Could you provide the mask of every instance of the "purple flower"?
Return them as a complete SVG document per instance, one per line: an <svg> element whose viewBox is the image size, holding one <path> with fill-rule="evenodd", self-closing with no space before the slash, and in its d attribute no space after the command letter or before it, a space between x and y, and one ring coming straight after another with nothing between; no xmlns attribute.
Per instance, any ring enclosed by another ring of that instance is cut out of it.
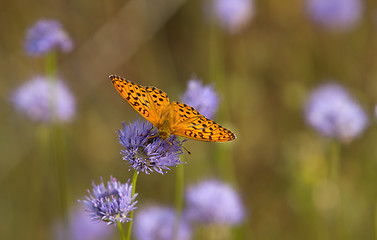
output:
<svg viewBox="0 0 377 240"><path fill-rule="evenodd" d="M217 109L218 105L219 99L217 94L211 85L204 86L200 80L194 78L194 79L189 80L187 89L183 96L181 97L181 101L186 104L195 108L199 112L203 115L208 118L212 118Z"/></svg>
<svg viewBox="0 0 377 240"><path fill-rule="evenodd" d="M309 15L315 22L325 27L336 30L345 30L350 28L356 24L362 15L363 7L361 0L307 0L307 7Z"/></svg>
<svg viewBox="0 0 377 240"><path fill-rule="evenodd" d="M132 219L129 218L129 213L134 210L137 202L135 199L137 195L132 196L132 187L128 182L124 184L121 183L111 176L109 181L107 183L107 187L103 184L103 180L101 177L101 184L97 185L96 186L94 182L92 183L93 187L91 193L88 189L89 196L86 196L86 200L80 201L87 207L87 211L91 213L91 219L93 220L106 222L108 224L112 224L118 222L127 222Z"/></svg>
<svg viewBox="0 0 377 240"><path fill-rule="evenodd" d="M62 26L58 21L54 20L40 20L33 26L27 30L25 42L25 49L28 54L32 56L40 56L44 55L50 51L55 48L59 48L64 52L70 52L73 48L73 43L71 39L65 31Z"/></svg>
<svg viewBox="0 0 377 240"><path fill-rule="evenodd" d="M171 135L167 140L173 145L171 145L165 140L161 139L158 135L157 129L153 129L153 125L151 123L137 119L136 121L127 125L122 122L123 128L118 130L120 144L125 148L120 152L123 156L123 160L128 161L131 166L130 167L138 171L138 174L141 171L148 174L153 171L163 174L165 170L170 170L168 169L181 163L179 156L182 152L182 141L179 141L175 135Z"/></svg>
<svg viewBox="0 0 377 240"><path fill-rule="evenodd" d="M99 222L92 221L87 215L83 208L76 206L70 214L69 217L68 222L65 229L62 222L58 222L54 227L54 235L51 239L63 240L67 239L76 240L99 240L108 239L112 234L114 229L107 226Z"/></svg>
<svg viewBox="0 0 377 240"><path fill-rule="evenodd" d="M206 223L224 224L233 225L238 224L244 220L244 208L239 195L237 193L230 185L216 180L207 180L195 186L189 187L186 193L186 200L187 208L185 212L191 221Z"/></svg>
<svg viewBox="0 0 377 240"><path fill-rule="evenodd" d="M327 137L332 137L345 142L349 141L361 134L368 124L368 118L366 114L363 110L354 100L344 88L337 84L333 83L328 83L312 91L306 104L305 113L307 122L314 128Z"/></svg>
<svg viewBox="0 0 377 240"><path fill-rule="evenodd" d="M253 0L214 0L210 2L214 5L211 7L209 7L210 11L214 16L213 16L219 23L221 27L222 27L230 33L235 33L239 31L249 23L254 14L254 5Z"/></svg>
<svg viewBox="0 0 377 240"><path fill-rule="evenodd" d="M177 238L174 238L175 229L177 220L176 215L174 210L168 207L160 207L154 206L141 210L140 212L136 212L135 217L134 225L135 229L135 235L136 239L141 240L171 240L176 239L183 240L187 240L191 238L191 231L190 227L187 222L184 218L181 219L179 229L177 233Z"/></svg>
<svg viewBox="0 0 377 240"><path fill-rule="evenodd" d="M64 122L70 121L75 116L75 99L63 81L59 80L55 82L49 81L44 77L36 77L15 90L11 97L11 100L16 110L22 113L34 121L43 122L47 123L56 120Z"/></svg>

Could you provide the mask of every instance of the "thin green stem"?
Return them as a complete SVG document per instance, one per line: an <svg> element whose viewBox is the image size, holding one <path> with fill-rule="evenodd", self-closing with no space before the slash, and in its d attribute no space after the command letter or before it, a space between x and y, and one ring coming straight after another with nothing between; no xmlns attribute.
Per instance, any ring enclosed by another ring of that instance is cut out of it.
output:
<svg viewBox="0 0 377 240"><path fill-rule="evenodd" d="M348 235L347 230L345 227L345 223L344 222L345 218L343 208L344 210L344 205L342 193L342 186L340 174L340 164L341 146L339 142L335 140L331 142L329 156L329 165L330 163L329 170L329 175L330 181L331 181L336 185L339 190L339 203L337 207L337 209L335 209L337 218L337 233L341 239L348 239Z"/></svg>
<svg viewBox="0 0 377 240"><path fill-rule="evenodd" d="M377 240L377 203L376 201L375 210L375 217L374 222L375 220L375 236L376 240Z"/></svg>
<svg viewBox="0 0 377 240"><path fill-rule="evenodd" d="M50 129L52 152L52 157L53 165L55 169L55 174L57 185L58 207L60 216L66 221L68 196L67 195L68 191L67 184L67 171L64 142L63 132L60 125L55 118L55 109L57 98L56 100L57 82L57 55L55 51L50 51L45 58L45 73L49 83L49 93L51 97L49 100L49 110L51 117L51 122Z"/></svg>
<svg viewBox="0 0 377 240"><path fill-rule="evenodd" d="M47 77L51 78L51 80L55 81L57 74L57 56L55 51L51 51L46 55L45 64L45 70Z"/></svg>
<svg viewBox="0 0 377 240"><path fill-rule="evenodd" d="M118 221L117 223L118 227L121 237L122 240L126 240L126 239L123 229L121 222Z"/></svg>
<svg viewBox="0 0 377 240"><path fill-rule="evenodd" d="M58 189L58 193L59 213L66 221L67 209L67 195L68 197L67 190L67 170L65 153L64 148L64 140L62 130L60 124L52 124L51 134L52 148L53 155L52 155L54 163L57 181Z"/></svg>
<svg viewBox="0 0 377 240"><path fill-rule="evenodd" d="M340 151L340 146L338 142L336 141L332 141L330 147L330 165L331 163L330 169L330 173L329 173L331 180L337 182L339 177Z"/></svg>
<svg viewBox="0 0 377 240"><path fill-rule="evenodd" d="M132 191L131 196L132 198L135 194L136 185L137 177L138 175L137 170L135 170L133 175L132 184ZM130 214L130 218L131 220L129 221L127 233L127 238L125 239L130 240L132 227L133 219L133 211L131 211Z"/></svg>
<svg viewBox="0 0 377 240"><path fill-rule="evenodd" d="M174 229L174 239L178 240L179 234L179 230L182 212L183 208L184 190L184 166L185 165L181 164L177 166L177 169L175 177L176 178L175 185L175 199L176 219Z"/></svg>
<svg viewBox="0 0 377 240"><path fill-rule="evenodd" d="M175 192L175 206L177 213L177 214L181 212L183 207L183 203L184 187L184 168L183 164L181 164L177 166L177 169L175 177L176 177L175 186L176 191Z"/></svg>

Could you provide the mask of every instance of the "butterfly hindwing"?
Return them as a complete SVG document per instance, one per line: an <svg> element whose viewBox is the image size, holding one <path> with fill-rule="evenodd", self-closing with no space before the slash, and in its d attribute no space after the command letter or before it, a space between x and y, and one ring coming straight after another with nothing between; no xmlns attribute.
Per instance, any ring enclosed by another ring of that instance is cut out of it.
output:
<svg viewBox="0 0 377 240"><path fill-rule="evenodd" d="M172 134L194 139L198 140L207 141L220 142L229 141L235 139L235 135L230 131L211 120L207 118L202 115L192 107L178 102L174 102L171 104L175 110L178 115L178 120L172 127Z"/></svg>
<svg viewBox="0 0 377 240"><path fill-rule="evenodd" d="M156 88L152 87L145 87L131 82L123 78L113 75L109 77L117 90L128 103L140 114L154 125L157 123L159 116L159 111L161 106L169 104L169 99L166 94L162 91Z"/></svg>

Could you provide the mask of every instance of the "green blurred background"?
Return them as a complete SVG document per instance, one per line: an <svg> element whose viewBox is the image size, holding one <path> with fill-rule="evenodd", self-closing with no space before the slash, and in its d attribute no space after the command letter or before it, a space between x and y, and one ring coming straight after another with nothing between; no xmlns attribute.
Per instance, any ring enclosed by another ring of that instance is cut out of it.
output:
<svg viewBox="0 0 377 240"><path fill-rule="evenodd" d="M112 74L120 75L140 84L155 86L165 91L172 100L178 100L185 90L187 82L194 74L206 84L211 83L220 94L220 109L213 119L235 132L237 140L227 143L209 143L190 140L184 145L193 153L185 156L185 181L187 185L212 177L217 177L233 184L239 192L247 209L247 219L237 235L241 239L376 239L377 167L377 134L373 109L377 99L377 28L376 19L377 1L366 0L363 16L357 26L350 31L340 32L327 31L312 23L305 14L304 1L255 0L255 16L243 30L235 34L229 34L206 19L204 12L205 1L196 0L136 1L105 0L3 1L0 17L0 92L1 96L0 121L0 239L50 239L53 226L59 216L54 168L39 140L39 134L45 134L45 127L30 121L15 112L9 100L12 91L27 80L44 72L43 58L30 58L24 53L23 44L26 29L42 18L59 20L75 42L75 48L71 53L58 55L58 73L66 82L76 97L77 113L73 122L62 125L67 172L68 206L75 207L78 199L83 199L93 179L98 184L101 175L106 181L111 174L123 182L132 177L132 172L121 158L116 131L123 121L133 121L138 115L118 94L107 77ZM329 77L346 86L370 116L370 124L364 134L352 142L340 145L340 161L337 182L328 181L329 164L328 159L331 142L306 125L303 110L307 93ZM175 168L165 174L140 174L137 185L139 207L152 203L174 205Z"/></svg>

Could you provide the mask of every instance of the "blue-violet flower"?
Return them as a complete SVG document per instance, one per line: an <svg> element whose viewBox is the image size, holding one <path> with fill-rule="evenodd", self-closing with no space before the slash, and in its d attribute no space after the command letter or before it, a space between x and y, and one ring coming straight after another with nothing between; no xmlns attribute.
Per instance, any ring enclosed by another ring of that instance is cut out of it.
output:
<svg viewBox="0 0 377 240"><path fill-rule="evenodd" d="M63 122L68 122L75 116L75 101L74 97L62 80L59 80L55 82L50 81L44 77L37 77L32 79L14 91L11 97L11 100L16 110L25 115L33 121L43 122L47 123L56 120Z"/></svg>
<svg viewBox="0 0 377 240"><path fill-rule="evenodd" d="M73 48L73 43L71 39L62 26L58 21L54 20L40 20L33 26L27 30L25 42L25 49L28 54L32 56L40 56L44 55L52 50L56 48L60 48L63 52L70 52Z"/></svg>
<svg viewBox="0 0 377 240"><path fill-rule="evenodd" d="M337 30L344 30L349 29L355 25L359 20L362 14L363 8L362 2L359 0L307 0L307 8L310 18L315 22L321 25L330 29Z"/></svg>
<svg viewBox="0 0 377 240"><path fill-rule="evenodd" d="M114 232L115 228L111 228L104 224L99 222L94 221L87 217L87 213L82 206L75 206L70 213L67 224L63 224L63 220L61 220L54 225L54 236L50 239L63 240L69 239L72 240L99 240L108 239Z"/></svg>
<svg viewBox="0 0 377 240"><path fill-rule="evenodd" d="M212 3L212 7L208 7L214 18L216 20L219 22L220 26L230 33L233 34L238 32L248 24L254 14L254 0L213 0L208 2Z"/></svg>
<svg viewBox="0 0 377 240"><path fill-rule="evenodd" d="M135 231L135 235L136 239L141 240L172 240L174 239L187 240L191 238L191 229L187 221L183 218L179 221L180 225L178 231L175 233L175 229L177 221L177 217L175 212L172 208L164 207L153 206L144 209L139 212L136 212L135 217L134 223ZM176 238L174 238L174 234L177 234Z"/></svg>
<svg viewBox="0 0 377 240"><path fill-rule="evenodd" d="M239 195L230 185L216 180L208 180L197 184L199 185L188 187L186 194L186 198L187 208L185 212L188 218L192 221L206 223L210 223L232 225L239 224L244 218L244 208Z"/></svg>
<svg viewBox="0 0 377 240"><path fill-rule="evenodd" d="M194 78L189 80L187 89L183 96L181 97L181 101L186 104L195 108L199 112L203 115L208 118L212 118L216 111L218 106L219 99L218 95L211 85L207 85L203 86L202 82L199 80Z"/></svg>
<svg viewBox="0 0 377 240"><path fill-rule="evenodd" d="M155 171L162 174L171 167L175 166L181 163L179 156L182 152L182 141L179 141L175 135L171 135L167 140L173 145L170 145L167 141L160 138L156 129L153 129L153 125L151 123L137 119L136 121L127 125L122 122L123 128L118 130L120 144L125 148L121 152L124 160L129 162L131 168L135 169L139 173L140 171L148 174L151 172Z"/></svg>
<svg viewBox="0 0 377 240"><path fill-rule="evenodd" d="M350 141L360 134L366 127L368 123L368 118L366 114L343 87L334 83L328 83L317 88L311 93L306 104L305 111L306 121L314 128L327 137L332 137L345 142Z"/></svg>
<svg viewBox="0 0 377 240"><path fill-rule="evenodd" d="M91 193L88 189L88 195L85 200L80 201L87 207L87 211L91 213L91 220L103 221L108 224L112 224L118 222L127 222L132 219L129 218L129 213L137 208L135 206L137 202L135 199L137 194L132 195L132 187L128 182L124 184L121 183L111 176L109 181L107 183L107 187L103 184L103 180L101 177L101 183L96 186L94 182L92 183L93 187Z"/></svg>

